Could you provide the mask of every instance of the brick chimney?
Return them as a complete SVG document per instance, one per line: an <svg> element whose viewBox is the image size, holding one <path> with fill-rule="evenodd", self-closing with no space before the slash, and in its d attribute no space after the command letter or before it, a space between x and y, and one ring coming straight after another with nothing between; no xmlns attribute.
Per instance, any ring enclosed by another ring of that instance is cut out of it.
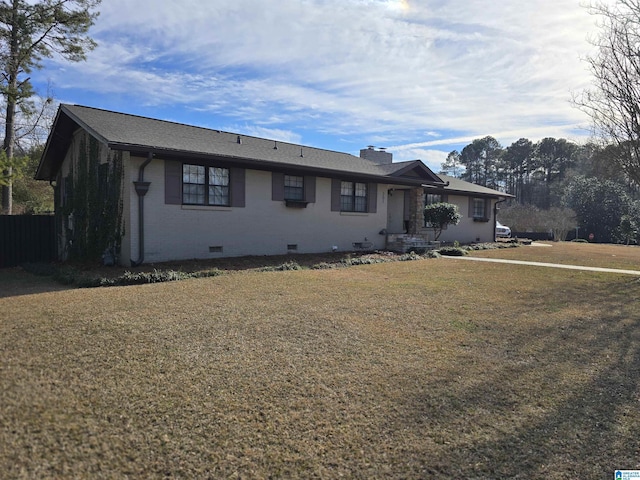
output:
<svg viewBox="0 0 640 480"><path fill-rule="evenodd" d="M374 146L370 145L366 148L360 150L360 158L368 160L376 164L392 164L392 153L387 152L385 148L379 148L377 151Z"/></svg>

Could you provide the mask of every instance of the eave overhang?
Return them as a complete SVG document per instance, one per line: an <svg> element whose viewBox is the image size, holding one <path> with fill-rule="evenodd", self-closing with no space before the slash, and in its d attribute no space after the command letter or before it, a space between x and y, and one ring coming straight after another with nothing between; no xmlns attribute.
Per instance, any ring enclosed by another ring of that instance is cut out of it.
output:
<svg viewBox="0 0 640 480"><path fill-rule="evenodd" d="M286 172L303 175L311 175L355 181L371 182L412 187L430 186L435 187L447 185L420 161L400 162L395 170L394 164L380 166L380 173L375 172L376 168L358 169L352 170L319 165L299 164L292 158L288 158L283 161L245 156L213 153L154 146L147 144L133 144L109 140L85 122L65 105L61 105L57 114L35 177L40 180L54 180L60 168L72 141L74 133L81 128L98 141L113 150L130 152L133 156L146 158L151 151L158 158L173 160L193 159L203 163L214 162L231 167L239 167L265 171Z"/></svg>
<svg viewBox="0 0 640 480"><path fill-rule="evenodd" d="M442 194L457 194L465 196L470 196L478 198L515 198L515 196L511 194L496 191L490 192L486 192L453 188L449 188L445 185L428 185L424 184L425 190L429 189L429 193Z"/></svg>
<svg viewBox="0 0 640 480"><path fill-rule="evenodd" d="M393 175L379 175L313 166L298 165L253 158L233 156L217 155L212 154L153 147L148 146L117 143L108 143L109 148L116 150L128 151L135 157L145 157L150 150L156 157L171 160L178 160L193 159L202 162L213 162L224 166L245 168L264 171L282 172L294 174L320 176L330 178L340 178L346 180L360 181L417 187L428 185L438 186L446 184L439 179L433 180L429 178L405 177Z"/></svg>

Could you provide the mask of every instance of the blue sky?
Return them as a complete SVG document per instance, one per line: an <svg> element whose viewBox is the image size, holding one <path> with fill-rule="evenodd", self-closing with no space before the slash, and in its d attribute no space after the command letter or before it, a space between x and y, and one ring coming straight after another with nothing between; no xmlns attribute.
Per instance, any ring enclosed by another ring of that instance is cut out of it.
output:
<svg viewBox="0 0 640 480"><path fill-rule="evenodd" d="M56 102L79 104L356 154L369 144L389 149L396 161L420 159L437 171L451 149L460 149L475 138L492 135L505 147L522 136L536 141L549 136L583 142L589 137L589 120L569 103L572 93L588 87L591 80L584 58L593 49L587 39L597 34L596 18L575 0L276 0L104 0L91 34L99 45L83 63L72 64L53 59L46 62L44 69L31 75L35 85L44 93L48 83Z"/></svg>

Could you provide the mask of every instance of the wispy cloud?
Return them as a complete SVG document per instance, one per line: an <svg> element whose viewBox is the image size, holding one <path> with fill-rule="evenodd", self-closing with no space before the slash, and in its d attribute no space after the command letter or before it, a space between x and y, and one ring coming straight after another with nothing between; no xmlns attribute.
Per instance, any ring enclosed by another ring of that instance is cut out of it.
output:
<svg viewBox="0 0 640 480"><path fill-rule="evenodd" d="M316 132L328 148L338 149L351 139L361 147L375 139L404 153L417 147L433 157L444 152L428 148L455 144L490 134L502 142L523 137L568 135L587 120L569 104L570 93L584 87L590 80L581 58L589 52L588 34L595 32L595 19L575 0L445 2L440 0L305 0L210 2L203 0L172 2L112 0L103 3L93 34L100 45L83 64L49 64L46 74L65 97L91 98L99 107L136 106L172 112L175 117L192 112L218 119L220 125L246 125L245 130L272 132L285 138L311 139Z"/></svg>

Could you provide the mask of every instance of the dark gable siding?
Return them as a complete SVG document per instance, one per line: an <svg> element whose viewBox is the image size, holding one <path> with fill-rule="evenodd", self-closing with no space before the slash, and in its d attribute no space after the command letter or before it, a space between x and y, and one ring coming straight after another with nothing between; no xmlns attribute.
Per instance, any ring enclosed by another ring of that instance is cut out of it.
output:
<svg viewBox="0 0 640 480"><path fill-rule="evenodd" d="M176 161L165 160L165 204L182 204L182 165L180 162Z"/></svg>

